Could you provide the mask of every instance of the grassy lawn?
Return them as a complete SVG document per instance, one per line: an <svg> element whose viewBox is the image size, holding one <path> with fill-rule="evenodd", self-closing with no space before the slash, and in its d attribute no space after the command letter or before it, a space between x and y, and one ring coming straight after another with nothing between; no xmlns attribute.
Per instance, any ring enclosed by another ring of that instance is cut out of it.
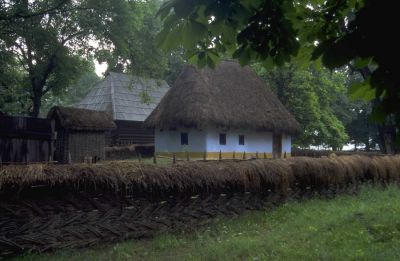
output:
<svg viewBox="0 0 400 261"><path fill-rule="evenodd" d="M236 218L220 218L207 227L195 231L172 234L162 234L150 240L132 241L91 249L77 250L67 250L49 254L33 255L17 258L23 260L268 260L272 259L289 260L400 260L400 189L394 185L384 190L377 188L364 188L358 196L340 196L332 200L322 200L318 199L301 202L290 202L272 211L248 213Z"/></svg>

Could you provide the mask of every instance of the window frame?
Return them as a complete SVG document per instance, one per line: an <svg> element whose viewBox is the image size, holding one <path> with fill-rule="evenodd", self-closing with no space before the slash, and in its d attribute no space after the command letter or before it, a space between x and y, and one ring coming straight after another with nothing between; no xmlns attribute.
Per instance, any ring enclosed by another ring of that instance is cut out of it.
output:
<svg viewBox="0 0 400 261"><path fill-rule="evenodd" d="M219 133L219 145L225 146L227 142L227 137L226 133Z"/></svg>
<svg viewBox="0 0 400 261"><path fill-rule="evenodd" d="M243 146L245 145L245 135L238 135L238 145Z"/></svg>
<svg viewBox="0 0 400 261"><path fill-rule="evenodd" d="M180 134L181 144L182 146L187 145L189 145L189 133L187 132L181 132Z"/></svg>

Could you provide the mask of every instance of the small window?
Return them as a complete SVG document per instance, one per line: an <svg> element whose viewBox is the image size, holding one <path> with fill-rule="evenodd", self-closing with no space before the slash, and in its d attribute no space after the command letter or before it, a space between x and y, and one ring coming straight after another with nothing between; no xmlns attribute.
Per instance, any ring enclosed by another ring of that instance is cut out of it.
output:
<svg viewBox="0 0 400 261"><path fill-rule="evenodd" d="M219 144L222 145L226 145L226 134L225 133L221 133L220 135L219 133Z"/></svg>
<svg viewBox="0 0 400 261"><path fill-rule="evenodd" d="M181 133L181 145L188 145L188 133Z"/></svg>
<svg viewBox="0 0 400 261"><path fill-rule="evenodd" d="M245 145L245 139L244 135L239 135L239 145Z"/></svg>

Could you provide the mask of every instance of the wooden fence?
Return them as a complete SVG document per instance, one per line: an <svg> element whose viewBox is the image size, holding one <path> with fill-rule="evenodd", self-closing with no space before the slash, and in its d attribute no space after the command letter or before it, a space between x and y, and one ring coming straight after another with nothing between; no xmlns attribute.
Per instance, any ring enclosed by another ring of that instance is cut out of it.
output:
<svg viewBox="0 0 400 261"><path fill-rule="evenodd" d="M30 118L24 117L0 116L0 164L43 162L52 161L52 157L54 150L54 138L53 140L54 127L51 122L46 119Z"/></svg>
<svg viewBox="0 0 400 261"><path fill-rule="evenodd" d="M294 157L309 157L318 158L331 155L331 154L335 154L338 156L343 156L348 155L346 156L355 155L376 156L382 156L385 154L379 151L340 151L326 150L322 150L302 149L292 148L291 155Z"/></svg>

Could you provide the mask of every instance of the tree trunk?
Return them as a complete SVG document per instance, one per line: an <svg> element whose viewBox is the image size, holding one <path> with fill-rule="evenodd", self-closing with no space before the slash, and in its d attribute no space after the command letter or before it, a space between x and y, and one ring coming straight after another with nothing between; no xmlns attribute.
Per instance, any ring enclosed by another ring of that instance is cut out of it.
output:
<svg viewBox="0 0 400 261"><path fill-rule="evenodd" d="M32 109L29 116L37 118L39 116L41 105L41 100L42 96L41 93L37 92L36 91L33 95L32 100L33 106L32 104Z"/></svg>
<svg viewBox="0 0 400 261"><path fill-rule="evenodd" d="M365 141L365 149L368 153L370 150L371 145L369 141L369 140L367 141Z"/></svg>
<svg viewBox="0 0 400 261"><path fill-rule="evenodd" d="M378 126L379 132L379 137L381 141L384 152L388 154L394 154L399 151L396 145L396 130L395 126L391 125L380 125Z"/></svg>

